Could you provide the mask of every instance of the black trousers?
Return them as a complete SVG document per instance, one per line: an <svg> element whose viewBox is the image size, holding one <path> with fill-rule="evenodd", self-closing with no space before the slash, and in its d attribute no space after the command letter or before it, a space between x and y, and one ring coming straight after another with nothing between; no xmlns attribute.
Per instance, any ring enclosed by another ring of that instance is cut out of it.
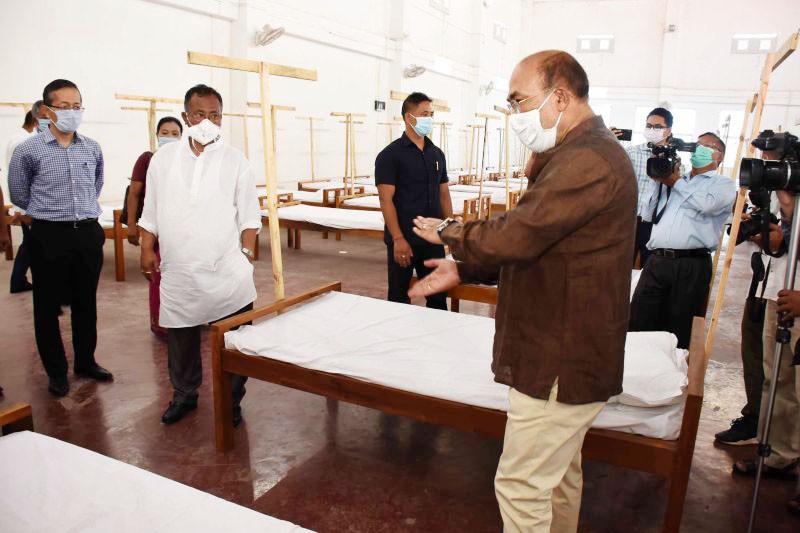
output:
<svg viewBox="0 0 800 533"><path fill-rule="evenodd" d="M24 287L27 281L27 272L30 267L30 261L27 241L30 230L29 226L22 224L21 226L23 237L22 241L18 249L15 257L10 280L10 290L20 289Z"/></svg>
<svg viewBox="0 0 800 533"><path fill-rule="evenodd" d="M651 222L642 221L640 217L637 217L637 222L635 234L635 244L633 261L635 265L637 254L640 258L640 268L643 268L651 254L651 251L647 248L647 244L650 239L653 225Z"/></svg>
<svg viewBox="0 0 800 533"><path fill-rule="evenodd" d="M412 246L413 255L411 265L405 269L394 261L394 244L387 244L388 297L389 301L409 304L410 300L407 294L414 270L420 280L432 271L423 264L426 259L445 258L444 247L439 245L428 245ZM426 297L426 306L430 308L447 310L446 293L440 293Z"/></svg>
<svg viewBox="0 0 800 533"><path fill-rule="evenodd" d="M192 327L167 329L168 345L168 367L170 379L174 389L173 401L180 403L196 403L198 395L197 391L202 383L201 337L202 325ZM235 375L232 379L232 386L234 406L238 406L246 392L245 385L248 377ZM222 320L253 309L253 304L251 303L231 315L219 319Z"/></svg>
<svg viewBox="0 0 800 533"><path fill-rule="evenodd" d="M741 324L741 356L743 367L743 377L747 402L741 412L743 416L757 423L760 416L762 389L764 384L763 332L765 320L765 304L761 298L753 297L746 301Z"/></svg>
<svg viewBox="0 0 800 533"><path fill-rule="evenodd" d="M631 303L629 331L668 331L674 333L678 339L678 348L688 348L691 334L693 316L705 316L712 266L711 255L704 257L666 258L652 254L643 269Z"/></svg>
<svg viewBox="0 0 800 533"><path fill-rule="evenodd" d="M94 356L97 342L96 320L97 316L96 293L103 262L103 246L105 239L103 228L96 222L75 226L70 224L33 220L27 240L33 283L34 325L37 347L45 369L49 377L67 377L68 366L60 333L59 318L60 306L66 296L71 301L72 339L74 354L74 369L87 370L96 364Z"/></svg>

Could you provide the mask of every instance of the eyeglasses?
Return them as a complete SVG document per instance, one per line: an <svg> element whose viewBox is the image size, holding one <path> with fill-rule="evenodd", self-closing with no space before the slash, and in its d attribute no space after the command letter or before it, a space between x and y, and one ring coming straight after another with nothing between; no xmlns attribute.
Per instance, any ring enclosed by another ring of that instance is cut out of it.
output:
<svg viewBox="0 0 800 533"><path fill-rule="evenodd" d="M645 129L649 130L653 130L660 131L668 128L667 126L657 125L659 124L654 125L650 124L646 124Z"/></svg>
<svg viewBox="0 0 800 533"><path fill-rule="evenodd" d="M203 111L194 111L196 112L187 113L187 116L194 122L198 123L202 121L207 118L212 122L217 122L221 120L222 116L220 113L214 112L207 114Z"/></svg>
<svg viewBox="0 0 800 533"><path fill-rule="evenodd" d="M83 111L86 109L79 104L78 104L71 106L67 104L65 104L61 106L45 106L47 107L53 111L60 110L66 110Z"/></svg>
<svg viewBox="0 0 800 533"><path fill-rule="evenodd" d="M507 108L510 113L517 114L521 112L521 107L523 103L545 93L544 92L536 95L525 98L521 100L514 100L506 103Z"/></svg>

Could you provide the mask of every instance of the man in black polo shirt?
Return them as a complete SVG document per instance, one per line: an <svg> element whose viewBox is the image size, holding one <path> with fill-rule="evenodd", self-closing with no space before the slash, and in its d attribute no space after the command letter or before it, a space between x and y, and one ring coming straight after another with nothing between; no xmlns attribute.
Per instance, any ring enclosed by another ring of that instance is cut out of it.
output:
<svg viewBox="0 0 800 533"><path fill-rule="evenodd" d="M414 268L419 279L427 276L432 271L423 264L426 259L445 257L443 246L430 244L413 233L413 220L418 216L431 217L440 219L452 217L452 208L444 153L425 136L431 133L434 112L431 99L422 93L414 92L405 99L402 106L402 113L405 123L405 132L378 154L375 164L375 178L385 225L384 239L387 246L388 280L388 301L409 303L408 290ZM446 293L427 296L427 307L446 310Z"/></svg>

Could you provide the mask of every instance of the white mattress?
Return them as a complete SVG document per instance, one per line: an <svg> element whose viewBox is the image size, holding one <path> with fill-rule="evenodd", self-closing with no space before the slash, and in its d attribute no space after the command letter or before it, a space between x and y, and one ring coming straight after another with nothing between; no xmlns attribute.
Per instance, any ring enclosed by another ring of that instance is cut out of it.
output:
<svg viewBox="0 0 800 533"><path fill-rule="evenodd" d="M278 194L292 194L293 201L321 203L325 200L322 189L315 191L303 191L278 188ZM266 187L260 185L257 189L259 196L266 196L267 194Z"/></svg>
<svg viewBox="0 0 800 533"><path fill-rule="evenodd" d="M0 525L4 533L39 533L46 532L181 533L252 531L282 533L308 531L289 522L276 519L141 469L56 439L31 432L19 432L0 438Z"/></svg>
<svg viewBox="0 0 800 533"><path fill-rule="evenodd" d="M341 209L304 205L300 204L279 208L278 214L280 219L311 223L335 229L345 229L384 230L384 218L380 211ZM268 210L261 210L262 216L268 216Z"/></svg>
<svg viewBox="0 0 800 533"><path fill-rule="evenodd" d="M489 187L485 187L483 190L483 194L492 194L492 204L505 204L506 199L505 188L500 189ZM476 195L478 194L480 189L478 185L451 185L449 189L451 193L455 192L468 193Z"/></svg>
<svg viewBox="0 0 800 533"><path fill-rule="evenodd" d="M371 196L367 196L352 198L345 200L344 204L348 206L363 207L374 209L380 209L379 197L372 194ZM464 208L464 200L470 198L475 198L478 196L473 194L456 192L451 195L451 199L454 216L463 214Z"/></svg>
<svg viewBox="0 0 800 533"><path fill-rule="evenodd" d="M459 314L334 292L293 308L286 313L253 326L247 326L225 334L225 346L252 355L260 355L311 369L344 375L398 389L466 404L505 411L508 404L508 387L494 381L490 370L495 320L485 317ZM675 439L679 434L684 402L657 408L632 407L615 403L607 405L593 426L665 439Z"/></svg>
<svg viewBox="0 0 800 533"><path fill-rule="evenodd" d="M309 182L303 183L303 187L307 189L317 191L317 190L340 189L345 187L344 181L320 181L318 182ZM364 192L369 193L377 193L377 188L374 184L357 182L355 184L356 187L364 187Z"/></svg>
<svg viewBox="0 0 800 533"><path fill-rule="evenodd" d="M101 204L102 212L98 220L98 221L103 229L110 229L114 227L114 217L113 212L116 210L122 209L122 204Z"/></svg>

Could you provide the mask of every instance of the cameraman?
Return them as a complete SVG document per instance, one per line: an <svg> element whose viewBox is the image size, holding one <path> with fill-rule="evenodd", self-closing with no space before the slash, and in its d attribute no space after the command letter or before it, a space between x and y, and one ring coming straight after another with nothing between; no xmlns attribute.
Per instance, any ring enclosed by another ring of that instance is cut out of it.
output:
<svg viewBox="0 0 800 533"><path fill-rule="evenodd" d="M781 362L771 422L772 423L769 442L772 452L765 460L763 472L764 476L787 480L796 480L798 476L797 466L800 452L800 373L797 366L792 366L793 349L800 336L800 322L796 321L791 330L791 343L782 346ZM764 378L761 399L760 420L763 426L774 362L775 336L779 317L777 313L784 313L793 318L800 317L800 290L782 290L777 293L777 300L769 299L766 306L763 341L763 366ZM794 195L783 191L776 191L780 201L782 218L781 223L787 245L790 238L791 221L794 213ZM742 475L755 476L757 461L753 458L734 462L733 473ZM797 496L789 504L795 511L800 503Z"/></svg>
<svg viewBox="0 0 800 533"><path fill-rule="evenodd" d="M769 228L769 253L762 252L762 232L753 235L761 224L751 214L761 211L763 215L778 217L790 217L794 206L790 194L781 191L761 194L757 191L751 191L751 198L756 209L744 214L737 241L737 246L742 243L742 235L750 235L744 247L751 248L751 268L753 273L749 291L742 314L741 329L741 357L743 368L743 377L747 402L740 412L742 416L733 420L730 428L715 435L716 442L731 445L756 444L764 378L764 349L773 350L774 346L765 346L763 341L766 306L769 300L775 300L782 285L786 266L784 235L780 226L771 222ZM786 196L790 200L786 208ZM745 228L748 224L754 227Z"/></svg>
<svg viewBox="0 0 800 533"><path fill-rule="evenodd" d="M637 220L633 261L635 267L637 254L640 259L639 268L643 268L651 253L646 246L650 238L653 224L649 219L646 210L656 183L646 172L647 161L652 155L648 144L665 145L672 138L673 114L665 108L657 107L647 115L644 135L646 142L641 144L627 147L626 151L631 161L636 176L638 189ZM611 128L618 138L623 132L615 128Z"/></svg>
<svg viewBox="0 0 800 533"><path fill-rule="evenodd" d="M715 172L724 158L725 144L716 134L708 132L700 136L695 150L691 157L692 171L681 177L679 159L674 163L672 175L658 180L644 214L653 222L651 237L646 247L653 253L643 269L631 303L630 331L668 331L676 334L679 348L688 348L693 317L705 315L712 269L711 252L718 246L722 227L729 215L736 196L735 186L731 179Z"/></svg>

